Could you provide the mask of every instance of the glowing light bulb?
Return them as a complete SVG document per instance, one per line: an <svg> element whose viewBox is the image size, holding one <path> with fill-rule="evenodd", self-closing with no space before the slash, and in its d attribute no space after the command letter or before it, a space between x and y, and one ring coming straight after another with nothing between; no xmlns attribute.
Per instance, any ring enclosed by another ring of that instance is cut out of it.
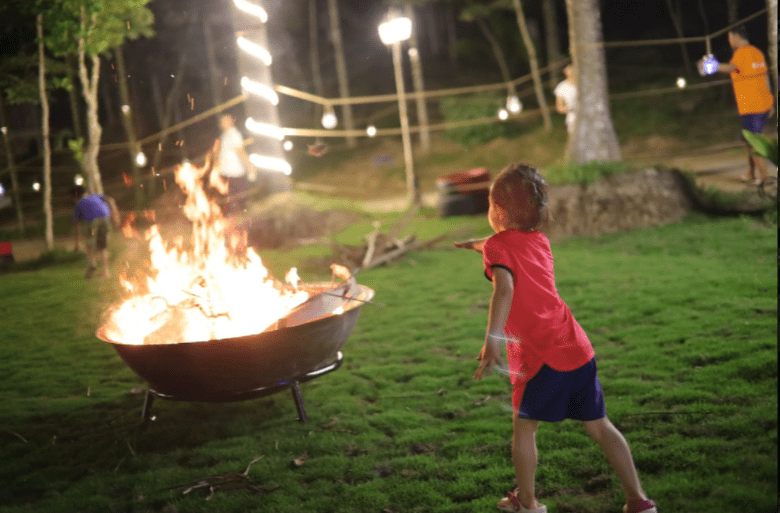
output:
<svg viewBox="0 0 780 513"><path fill-rule="evenodd" d="M290 164L283 159L259 155L254 153L248 156L251 162L255 167L272 171L280 172L286 175L290 175L292 170Z"/></svg>
<svg viewBox="0 0 780 513"><path fill-rule="evenodd" d="M74 177L74 184L78 186L79 186L83 185L84 181L84 179L80 174L76 174Z"/></svg>
<svg viewBox="0 0 780 513"><path fill-rule="evenodd" d="M5 190L1 183L0 186L0 196L4 195L5 191Z"/></svg>
<svg viewBox="0 0 780 513"><path fill-rule="evenodd" d="M241 82L242 88L248 92L266 99L273 105L278 105L279 101L279 97L271 87L252 80L247 77L242 77Z"/></svg>
<svg viewBox="0 0 780 513"><path fill-rule="evenodd" d="M408 53L409 57L412 59L416 59L419 57L419 53L417 49L418 48L411 47L413 48L409 48Z"/></svg>
<svg viewBox="0 0 780 513"><path fill-rule="evenodd" d="M335 113L332 108L327 108L323 114L321 121L323 127L327 129L332 129L336 127L338 123L338 119Z"/></svg>
<svg viewBox="0 0 780 513"><path fill-rule="evenodd" d="M40 191L41 186L39 182L34 182L32 185L33 190L37 192Z"/></svg>
<svg viewBox="0 0 780 513"><path fill-rule="evenodd" d="M272 63L272 57L267 49L257 44L242 36L237 38L237 45L247 53L261 60L266 66L270 66Z"/></svg>
<svg viewBox="0 0 780 513"><path fill-rule="evenodd" d="M135 159L135 163L136 163L138 167L143 167L148 163L147 158L145 154L141 151L139 151L136 156Z"/></svg>
<svg viewBox="0 0 780 513"><path fill-rule="evenodd" d="M280 127L265 123L258 122L250 117L245 120L245 125L247 129L255 134L277 139L280 141L285 137Z"/></svg>
<svg viewBox="0 0 780 513"><path fill-rule="evenodd" d="M130 106L126 104L121 105L121 109L122 113L126 115L129 114L130 110Z"/></svg>
<svg viewBox="0 0 780 513"><path fill-rule="evenodd" d="M700 71L701 75L712 75L718 71L719 61L712 54L708 54L703 57L702 67Z"/></svg>
<svg viewBox="0 0 780 513"><path fill-rule="evenodd" d="M248 14L255 16L260 19L261 22L265 23L268 19L267 13L263 7L246 0L233 0L236 7Z"/></svg>
<svg viewBox="0 0 780 513"><path fill-rule="evenodd" d="M370 125L366 128L366 132L369 137L374 137L377 133L377 129L374 125Z"/></svg>
<svg viewBox="0 0 780 513"><path fill-rule="evenodd" d="M292 150L294 146L292 141L290 140L286 140L283 144L283 149L286 151L290 151Z"/></svg>
<svg viewBox="0 0 780 513"><path fill-rule="evenodd" d="M498 118L503 121L504 120L508 119L509 115L508 111L506 109L502 108L498 110Z"/></svg>
<svg viewBox="0 0 780 513"><path fill-rule="evenodd" d="M677 87L681 89L685 88L687 86L687 82L685 78L683 77L679 77L676 82Z"/></svg>
<svg viewBox="0 0 780 513"><path fill-rule="evenodd" d="M506 109L511 113L516 114L522 111L522 103L516 95L512 95L507 98Z"/></svg>

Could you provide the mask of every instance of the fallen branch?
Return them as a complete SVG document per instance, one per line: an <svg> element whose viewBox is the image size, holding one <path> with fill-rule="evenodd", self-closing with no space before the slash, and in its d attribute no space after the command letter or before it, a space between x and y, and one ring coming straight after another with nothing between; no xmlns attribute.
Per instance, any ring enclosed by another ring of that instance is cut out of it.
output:
<svg viewBox="0 0 780 513"><path fill-rule="evenodd" d="M432 246L445 239L448 235L444 234L425 241L422 241L407 245L402 246L372 261L367 265L361 268L362 271L373 268L391 261L403 255L408 252L421 249Z"/></svg>

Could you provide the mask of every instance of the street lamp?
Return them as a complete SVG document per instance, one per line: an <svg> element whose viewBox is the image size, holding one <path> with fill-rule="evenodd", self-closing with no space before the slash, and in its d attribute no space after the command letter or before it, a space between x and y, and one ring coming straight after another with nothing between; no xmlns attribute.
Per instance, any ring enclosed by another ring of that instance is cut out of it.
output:
<svg viewBox="0 0 780 513"><path fill-rule="evenodd" d="M407 189L408 200L410 204L419 204L420 196L417 181L415 176L410 134L402 70L402 64L401 43L411 37L412 23L410 19L389 13L386 21L379 25L378 29L380 38L384 44L392 47L394 70L397 93L406 171Z"/></svg>

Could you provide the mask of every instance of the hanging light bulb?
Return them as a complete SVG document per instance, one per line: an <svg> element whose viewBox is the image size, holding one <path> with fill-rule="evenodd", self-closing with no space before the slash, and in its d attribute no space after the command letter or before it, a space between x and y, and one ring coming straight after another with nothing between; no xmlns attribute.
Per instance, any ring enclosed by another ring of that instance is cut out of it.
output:
<svg viewBox="0 0 780 513"><path fill-rule="evenodd" d="M147 158L145 154L141 151L139 151L136 156L135 158L135 162L138 167L142 167L146 166L147 162Z"/></svg>
<svg viewBox="0 0 780 513"><path fill-rule="evenodd" d="M321 120L322 126L327 129L332 129L336 127L338 123L338 119L332 106L326 107Z"/></svg>
<svg viewBox="0 0 780 513"><path fill-rule="evenodd" d="M509 115L508 111L506 109L502 108L498 110L498 118L503 121L504 120L508 119Z"/></svg>
<svg viewBox="0 0 780 513"><path fill-rule="evenodd" d="M40 183L38 182L34 182L32 185L33 190L37 192L40 191L41 187Z"/></svg>
<svg viewBox="0 0 780 513"><path fill-rule="evenodd" d="M685 78L683 77L679 77L676 82L677 87L681 89L685 88L687 86L687 82Z"/></svg>
<svg viewBox="0 0 780 513"><path fill-rule="evenodd" d="M719 62L715 56L710 54L704 56L702 62L702 66L700 69L700 75L712 75L718 71Z"/></svg>
<svg viewBox="0 0 780 513"><path fill-rule="evenodd" d="M83 185L84 181L84 179L80 174L76 174L74 177L74 184L78 186L79 186Z"/></svg>
<svg viewBox="0 0 780 513"><path fill-rule="evenodd" d="M286 151L290 151L292 150L294 146L292 141L290 140L285 140L283 144L283 149Z"/></svg>
<svg viewBox="0 0 780 513"><path fill-rule="evenodd" d="M507 97L506 105L506 109L507 109L509 113L516 114L522 111L522 103L516 95L512 95Z"/></svg>
<svg viewBox="0 0 780 513"><path fill-rule="evenodd" d="M374 125L370 125L366 128L366 132L369 137L374 137L377 133L377 129Z"/></svg>

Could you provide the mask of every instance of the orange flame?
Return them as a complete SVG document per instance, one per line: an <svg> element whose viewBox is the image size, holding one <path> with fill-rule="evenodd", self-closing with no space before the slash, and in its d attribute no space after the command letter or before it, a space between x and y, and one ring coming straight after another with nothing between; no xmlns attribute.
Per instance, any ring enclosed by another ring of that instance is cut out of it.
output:
<svg viewBox="0 0 780 513"><path fill-rule="evenodd" d="M109 318L105 326L107 336L114 341L129 344L196 342L250 335L263 332L308 298L310 294L294 285L286 285L271 276L254 250L248 247L246 233L231 226L216 203L208 198L202 184L208 167L201 168L185 163L176 170L175 179L188 196L182 211L193 224L189 240L179 237L167 243L162 239L158 224L153 224L144 235L149 248L150 265L141 276L130 278L120 275L120 281L128 296L109 310Z"/></svg>

